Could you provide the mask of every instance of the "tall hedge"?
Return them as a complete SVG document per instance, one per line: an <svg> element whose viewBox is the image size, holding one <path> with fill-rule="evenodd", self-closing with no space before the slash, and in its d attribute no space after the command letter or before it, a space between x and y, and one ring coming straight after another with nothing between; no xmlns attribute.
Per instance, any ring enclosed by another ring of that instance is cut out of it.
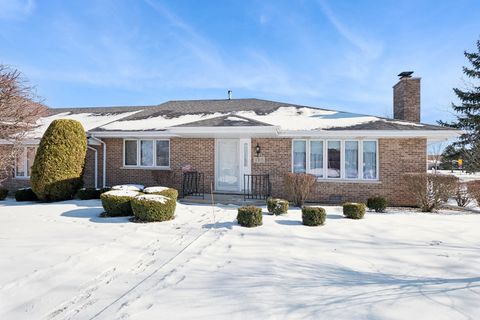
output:
<svg viewBox="0 0 480 320"><path fill-rule="evenodd" d="M80 122L74 120L64 119L59 119L52 122L42 137L32 168L31 179L31 185L34 192L40 200L49 201L59 201L73 198L77 191L81 188L83 183L82 179L87 147L87 143L85 131Z"/></svg>

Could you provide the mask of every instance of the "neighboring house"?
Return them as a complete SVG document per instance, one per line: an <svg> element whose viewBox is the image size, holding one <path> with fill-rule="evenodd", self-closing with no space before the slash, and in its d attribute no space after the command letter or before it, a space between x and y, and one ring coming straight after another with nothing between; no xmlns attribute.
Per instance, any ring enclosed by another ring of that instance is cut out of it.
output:
<svg viewBox="0 0 480 320"><path fill-rule="evenodd" d="M50 109L50 115L42 119L42 125L38 128L16 164L15 175L7 181L7 187L14 188L28 185L28 177L36 146L43 132L52 120L62 118L75 119L83 124L89 138L89 147L85 170L85 186L108 186L126 183L140 183L146 185L172 185L180 189L183 177L182 169L188 168L203 173L207 194L211 186L215 192L240 193L245 187L245 175L269 175L272 196L288 197L283 180L288 172L311 173L318 177L309 200L321 202L360 201L372 196L386 196L392 205L414 205L401 178L406 172L425 172L427 160L427 141L440 141L456 137L459 132L443 127L420 123L420 78L412 78L410 73L401 73L399 82L394 86L394 119L390 119L258 99L239 99L170 101L156 106Z"/></svg>

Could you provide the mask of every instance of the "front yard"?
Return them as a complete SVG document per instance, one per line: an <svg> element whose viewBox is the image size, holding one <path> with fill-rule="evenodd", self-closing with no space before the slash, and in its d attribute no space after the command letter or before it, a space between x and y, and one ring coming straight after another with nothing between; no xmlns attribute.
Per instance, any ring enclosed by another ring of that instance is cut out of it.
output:
<svg viewBox="0 0 480 320"><path fill-rule="evenodd" d="M213 210L210 206L178 204L175 220L159 223L130 223L127 218L99 218L102 208L99 200L71 201L47 204L16 203L8 199L0 204L0 319L213 319L278 319L286 318L343 319L479 319L480 315L478 304L480 297L480 236L479 229L480 215L445 212L438 214L425 214L391 209L385 214L367 213L363 220L343 219L340 207L326 207L328 215L326 225L319 227L307 227L300 224L301 212L292 208L286 216L264 216L264 225L253 229L243 228L235 223L236 207L220 206Z"/></svg>

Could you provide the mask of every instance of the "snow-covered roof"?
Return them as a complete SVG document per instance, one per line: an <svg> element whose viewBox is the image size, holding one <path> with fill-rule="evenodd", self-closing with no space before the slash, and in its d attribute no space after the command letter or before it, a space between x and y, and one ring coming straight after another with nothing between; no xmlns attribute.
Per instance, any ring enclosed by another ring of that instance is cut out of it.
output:
<svg viewBox="0 0 480 320"><path fill-rule="evenodd" d="M96 132L113 132L164 131L174 127L236 127L243 126L268 127L274 126L281 130L287 131L334 130L449 130L444 127L434 125L414 123L410 122L320 108L256 99L233 99L231 100L195 100L171 101L155 106L86 108L52 109L50 116L41 119L42 126L37 129L38 133L42 133L52 120L62 118L74 119L81 122L87 131Z"/></svg>

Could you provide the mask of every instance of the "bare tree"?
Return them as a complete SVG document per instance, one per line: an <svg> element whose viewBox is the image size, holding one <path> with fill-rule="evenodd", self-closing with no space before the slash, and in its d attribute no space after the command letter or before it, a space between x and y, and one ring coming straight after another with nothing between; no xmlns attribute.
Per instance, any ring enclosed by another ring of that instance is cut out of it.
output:
<svg viewBox="0 0 480 320"><path fill-rule="evenodd" d="M445 147L445 146L444 142L434 142L429 145L429 153L431 157L430 157L433 161L433 166L434 172L437 172L437 169L440 164L442 160L442 153Z"/></svg>
<svg viewBox="0 0 480 320"><path fill-rule="evenodd" d="M14 161L20 147L27 137L27 134L33 130L38 125L37 120L47 112L47 108L42 104L34 89L23 76L21 72L16 69L0 64L0 157L0 185L6 180L12 171L14 165Z"/></svg>

